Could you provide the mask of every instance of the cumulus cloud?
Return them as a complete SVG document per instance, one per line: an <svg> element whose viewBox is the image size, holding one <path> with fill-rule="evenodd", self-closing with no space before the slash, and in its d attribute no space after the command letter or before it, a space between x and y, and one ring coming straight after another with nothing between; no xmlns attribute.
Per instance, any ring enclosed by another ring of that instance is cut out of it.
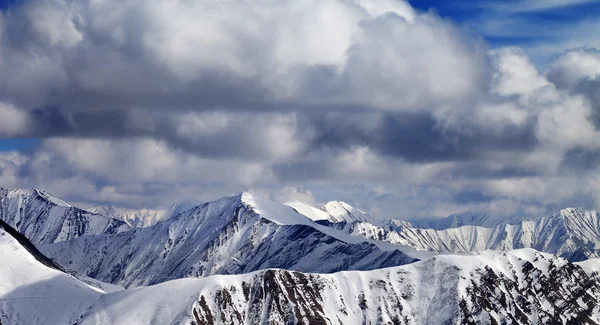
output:
<svg viewBox="0 0 600 325"><path fill-rule="evenodd" d="M520 48L510 47L490 50L482 38L433 13L418 12L401 0L251 1L86 1L23 1L0 14L0 136L42 138L42 145L30 151L0 154L0 186L39 186L77 202L154 208L183 200L199 201L250 189L278 201L299 200L314 204L340 198L379 215L388 217L437 216L472 208L504 215L542 213L563 205L600 206L600 198L590 177L600 168L599 96L600 57L596 49L569 50L542 74Z"/></svg>

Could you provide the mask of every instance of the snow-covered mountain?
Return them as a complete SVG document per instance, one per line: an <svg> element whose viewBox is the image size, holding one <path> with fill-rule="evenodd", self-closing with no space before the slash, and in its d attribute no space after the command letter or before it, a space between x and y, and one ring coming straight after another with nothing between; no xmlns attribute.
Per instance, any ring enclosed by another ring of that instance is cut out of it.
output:
<svg viewBox="0 0 600 325"><path fill-rule="evenodd" d="M99 205L95 206L88 210L88 211L106 216L123 221L128 224L131 228L141 228L153 225L160 221L168 219L197 206L189 203L180 202L171 206L170 208L157 210L147 209L130 209L120 208L110 205L101 206Z"/></svg>
<svg viewBox="0 0 600 325"><path fill-rule="evenodd" d="M411 222L394 220L376 220L363 213L357 218L337 218L341 213L323 208L312 210L302 203L290 204L300 213L304 213L321 224L354 236L408 246L418 250L445 253L466 253L483 251L488 249L504 251L523 248L533 248L540 251L559 255L574 261L579 261L600 256L600 216L598 212L574 208L564 209L553 215L531 220L522 220L511 218L502 223L485 215L454 215L433 224L434 229L422 228L423 224L414 227ZM467 223L482 224L495 224L495 226L487 227L469 225L457 227L453 226ZM345 204L343 209L348 212L357 210ZM325 212L328 216L321 213L317 214L315 210Z"/></svg>
<svg viewBox="0 0 600 325"><path fill-rule="evenodd" d="M408 248L351 236L316 223L287 206L245 193L204 204L147 228L139 228L113 235L86 236L59 243L41 245L39 249L63 266L102 281L131 287L158 283L178 278L205 276L215 274L240 274L268 268L281 268L298 271L327 273L345 270L367 270L404 264L414 262L421 254L410 257L407 253L416 253Z"/></svg>
<svg viewBox="0 0 600 325"><path fill-rule="evenodd" d="M24 237L0 221L0 324L6 325L17 324L72 324L91 303L95 301L103 294L102 290L92 287L61 271L59 266L45 257Z"/></svg>
<svg viewBox="0 0 600 325"><path fill-rule="evenodd" d="M314 274L275 269L269 269L241 275L217 275L199 279L181 279L135 289L106 292L88 285L50 265L34 248L26 248L0 225L0 323L4 325L29 324L67 324L86 325L121 324L135 325L172 324L411 324L598 324L600 320L600 282L595 263L587 263L588 274L582 267L557 257L527 249L509 252L488 251L472 256L439 256L408 265L369 271L347 271L329 274Z"/></svg>
<svg viewBox="0 0 600 325"><path fill-rule="evenodd" d="M80 325L112 324L260 324L537 324L597 324L600 320L600 287L597 276L588 274L580 267L558 258L528 249L508 253L500 252L487 252L474 256L440 256L409 265L370 271L353 271L330 274L311 274L275 269L239 275L220 275L199 279L181 279L139 289L104 295L83 315Z"/></svg>
<svg viewBox="0 0 600 325"><path fill-rule="evenodd" d="M74 207L44 191L36 189L23 190L19 189L8 189L0 188L0 218L35 243L51 243L65 241L86 235L111 234L129 230L129 226L122 221L96 214Z"/></svg>
<svg viewBox="0 0 600 325"><path fill-rule="evenodd" d="M193 314L197 324L249 323L355 324L597 324L600 320L600 288L597 276L588 274L580 267L558 258L528 249L508 253L488 251L477 256L441 256L408 265L380 270L329 274L306 274L281 270L270 270L242 276L220 276L204 279L204 287L198 300L194 305Z"/></svg>

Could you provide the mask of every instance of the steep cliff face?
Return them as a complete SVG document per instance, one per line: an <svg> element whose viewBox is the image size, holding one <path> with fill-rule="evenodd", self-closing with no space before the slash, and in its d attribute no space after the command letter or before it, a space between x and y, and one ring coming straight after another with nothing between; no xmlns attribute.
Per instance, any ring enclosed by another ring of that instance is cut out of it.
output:
<svg viewBox="0 0 600 325"><path fill-rule="evenodd" d="M89 212L72 206L46 192L37 189L21 190L0 188L0 219L16 229L36 244L45 244L66 241L86 235L113 234L129 230L129 226L122 221Z"/></svg>
<svg viewBox="0 0 600 325"><path fill-rule="evenodd" d="M286 206L255 197L246 193L205 204L150 227L125 232L114 235L88 236L60 243L39 246L41 250L61 264L78 272L103 281L132 287L158 283L178 278L205 276L215 274L232 274L245 273L267 268L282 268L307 272L334 272L344 270L365 270L407 264L417 260L396 249L382 249L376 245L317 224Z"/></svg>

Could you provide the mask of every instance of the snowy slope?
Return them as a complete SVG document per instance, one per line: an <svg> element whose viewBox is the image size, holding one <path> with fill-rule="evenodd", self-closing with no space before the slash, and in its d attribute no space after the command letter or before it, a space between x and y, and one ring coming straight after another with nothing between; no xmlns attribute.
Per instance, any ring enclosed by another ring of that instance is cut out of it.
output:
<svg viewBox="0 0 600 325"><path fill-rule="evenodd" d="M40 255L30 243L23 243L8 232L5 225L0 224L0 323L5 325L14 324L73 324L85 310L103 294L102 290L92 287L57 269L53 263ZM21 241L26 240L20 237Z"/></svg>
<svg viewBox="0 0 600 325"><path fill-rule="evenodd" d="M584 261L573 263L583 268L586 272L590 274L596 272L596 273L600 273L600 259L596 258L592 258L594 259L589 259Z"/></svg>
<svg viewBox="0 0 600 325"><path fill-rule="evenodd" d="M299 213L305 216L314 221L325 221L323 220L333 221L330 214L322 210L309 205L302 202L296 201L292 201L284 203L284 204L291 207Z"/></svg>
<svg viewBox="0 0 600 325"><path fill-rule="evenodd" d="M472 256L441 256L408 265L371 271L348 271L330 274L313 274L274 269L239 275L217 275L199 279L180 279L156 285L101 295L89 308L83 308L78 325L122 324L135 325L165 324L444 324L597 324L600 320L600 288L598 276L586 274L582 268L553 256L528 249L512 252L487 252Z"/></svg>
<svg viewBox="0 0 600 325"><path fill-rule="evenodd" d="M416 260L399 250L403 247L381 242L373 243L361 238L349 235L315 223L289 207L244 193L236 196L223 198L197 207L150 227L136 229L114 235L87 236L64 242L39 246L41 251L61 264L78 272L105 282L121 284L127 287L153 284L178 278L204 276L214 274L239 274L267 268L281 268L309 272L334 272L342 270L365 270L405 264Z"/></svg>
<svg viewBox="0 0 600 325"><path fill-rule="evenodd" d="M0 219L6 222L35 243L51 243L69 240L86 235L111 234L129 230L131 228L122 221L85 211L72 206L46 192L37 189L23 190L0 188Z"/></svg>
<svg viewBox="0 0 600 325"><path fill-rule="evenodd" d="M95 206L87 211L91 211L90 212L106 216L123 221L128 224L132 228L141 228L150 226L156 224L157 222L171 218L179 214L195 207L196 205L181 202L171 206L169 209L154 210L148 209L138 209L140 210L119 208L110 205L106 206Z"/></svg>

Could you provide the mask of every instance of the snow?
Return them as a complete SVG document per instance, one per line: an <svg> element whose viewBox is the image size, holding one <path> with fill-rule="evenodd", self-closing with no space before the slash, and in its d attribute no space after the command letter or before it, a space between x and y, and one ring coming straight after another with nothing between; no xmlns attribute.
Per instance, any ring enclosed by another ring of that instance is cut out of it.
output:
<svg viewBox="0 0 600 325"><path fill-rule="evenodd" d="M250 306L243 293L243 282L254 288L264 286L265 270L241 275L217 275L199 279L174 280L154 286L105 295L83 316L82 325L109 324L170 324L191 322L194 312L202 316L205 310L199 307L198 301L203 299L213 318L220 321L221 317L232 320L236 311L246 316L246 323L284 323L284 315L272 308L273 300L284 303L287 290L294 290L297 303L301 319L307 319L308 315L322 309L322 314L343 324L353 324L357 322L375 324L398 318L407 320L409 324L439 324L448 322L458 311L459 300L467 294L466 288L471 285L471 281L479 281L480 272L487 266L498 274L520 274L515 278L524 278L520 275L524 262L529 261L537 268L536 259L543 255L526 250L504 253L489 251L470 256L441 256L408 265L371 271L347 271L330 274L306 274L310 286L319 287L318 307L309 302L315 295L302 291L302 280L296 280L296 286L290 287L286 281L299 275L275 270L274 284L286 290L275 291L271 285L266 293L268 300L262 295ZM539 302L540 311L555 312L555 307L542 295L531 301ZM498 319L506 319L514 311L506 309L492 315ZM217 293L225 289L230 294L226 300L218 300ZM519 297L498 290L510 303ZM533 321L544 313L534 309L528 317ZM521 260L518 256L533 258L533 260ZM360 300L365 302L367 308L361 308ZM487 319L481 315L475 317L481 321Z"/></svg>
<svg viewBox="0 0 600 325"><path fill-rule="evenodd" d="M590 274L596 272L600 272L600 259L589 259L584 261L573 263L583 268L586 273Z"/></svg>
<svg viewBox="0 0 600 325"><path fill-rule="evenodd" d="M291 207L301 214L309 218L314 221L328 220L332 217L328 213L322 210L316 208L307 204L297 201L293 201L291 202L287 202L283 204Z"/></svg>
<svg viewBox="0 0 600 325"><path fill-rule="evenodd" d="M328 202L322 210L295 201L284 205L247 193L210 202L178 214L149 227L108 234L104 232L108 218L77 209L40 191L0 190L3 217L20 224L33 224L30 231L38 241L52 234L52 239L39 247L67 267L133 287L155 283L160 284L128 290L83 276L76 277L42 265L12 237L0 230L0 321L4 324L189 324L200 311L199 299L204 298L215 317L233 317L236 310L251 318L254 309L263 316L251 320L284 324L284 315L278 313L270 303L250 305L244 295L243 282L259 288L265 287L268 271L277 274L271 284L283 290L266 292L271 299L283 299L292 290L300 290L305 280L320 292L316 296L310 291L294 293L303 297L285 309L307 304L298 317L306 321L321 309L326 316L346 324L392 322L396 319L407 319L410 324L435 324L447 322L449 315L458 315L458 301L471 293L473 283L489 285L480 281L487 267L503 281L514 282L508 287L499 282L489 293L515 300L521 289L532 288L525 299L537 304L527 316L530 321L544 321L545 313L553 313L561 301L551 301L537 277L564 274L550 271L568 264L566 260L530 248L534 247L562 254L570 254L578 249L576 238L595 246L598 238L598 213L579 209L565 209L552 216L491 227L465 226L440 230L415 228L403 223L395 229L372 220L367 214L339 201ZM373 270L396 249L423 260L415 263ZM576 277L583 273L566 270L567 276L557 290L567 293L586 282ZM600 271L600 258L578 263L587 273ZM73 231L71 220L85 220L84 228L94 230L80 234ZM274 266L295 270L307 270L315 273L306 275L278 270L266 271ZM500 310L489 315L497 320L506 319L512 310ZM218 299L217 293L228 289L232 302ZM586 300L576 300L575 307L587 310ZM467 253L471 255L436 255L441 251ZM489 314L478 314L473 319L485 323ZM324 226L314 221L335 220L338 224ZM529 261L536 271L525 273L523 266ZM371 270L329 273L341 269ZM591 318L598 321L598 308L594 308ZM213 275L217 273L246 273L234 275ZM39 211L42 221L32 218ZM319 298L318 307L309 301ZM366 308L361 308L360 300L365 300ZM573 311L563 319L575 317ZM506 250L499 253L488 248ZM206 276L195 279L176 278ZM298 276L294 283L285 282Z"/></svg>
<svg viewBox="0 0 600 325"><path fill-rule="evenodd" d="M0 189L0 219L6 222L35 243L50 243L63 241L89 234L115 233L125 231L130 229L124 222L103 216L90 213L72 206L61 200L41 190Z"/></svg>
<svg viewBox="0 0 600 325"><path fill-rule="evenodd" d="M0 309L2 313L0 317L3 324L72 324L80 313L103 294L102 290L90 286L63 272L47 267L39 262L9 234L0 228Z"/></svg>
<svg viewBox="0 0 600 325"><path fill-rule="evenodd" d="M208 307L212 318L220 324L238 314L244 316L245 321L230 321L226 323L286 323L289 318L272 306L279 305L284 311L294 307L305 322L316 314L346 324L363 323L372 324L402 319L412 325L449 323L459 312L458 305L461 299L468 301L469 289L480 280L483 270L487 267L504 279L518 283L518 289L537 283L528 283L523 273L523 265L528 262L541 271L547 270L550 264L559 267L569 262L531 249L523 249L507 252L485 251L475 255L437 256L412 264L368 271L346 271L328 274L303 274L278 270L264 270L238 275L215 275L197 279L178 279L151 286L125 290L116 287L108 292L90 286L65 273L42 265L10 235L0 230L0 319L4 325L21 324L70 324L89 325L112 324L144 325L153 324L189 324L197 317L203 317ZM535 320L546 312L554 313L557 302L551 303L541 290L530 300L538 305L527 318ZM278 222L297 220L291 215L281 215L276 207L255 198L251 201L247 196L243 201L257 208L269 218L276 212ZM520 294L502 291L502 283L498 283L493 295L502 295L508 303L514 302ZM578 282L565 277L564 294L571 294L569 287L579 296ZM500 313L492 312L493 318L506 320L513 310L504 308ZM244 288L252 288L255 295L251 304ZM588 309L583 300L576 300L577 306L583 310ZM477 320L485 322L484 314L474 315ZM290 290L294 291L295 303L289 300ZM597 309L591 319L598 322ZM268 273L272 277L273 282L266 281ZM204 307L200 308L199 301L203 301ZM306 285L311 290L303 291ZM220 294L226 290L227 296ZM215 204L226 204L222 201Z"/></svg>
<svg viewBox="0 0 600 325"><path fill-rule="evenodd" d="M320 209L328 213L331 217L330 219L335 222L351 222L358 221L367 222L372 221L371 217L366 213L360 210L355 208L348 204L342 201L330 201Z"/></svg>
<svg viewBox="0 0 600 325"><path fill-rule="evenodd" d="M260 215L261 217L281 225L306 225L313 226L314 224L311 219L297 212L292 208L286 205L280 204L251 194L247 192L241 194L241 201L252 207L254 211Z"/></svg>
<svg viewBox="0 0 600 325"><path fill-rule="evenodd" d="M418 258L431 256L431 252L418 252L400 245L353 236L331 228L317 224L288 206L245 193L225 198L204 204L170 219L162 221L150 227L136 229L114 235L86 236L63 242L40 245L40 250L61 264L80 273L129 288L148 285L178 278L249 272L260 269L279 267L308 272L333 272L345 269L356 269L361 270L409 263Z"/></svg>
<svg viewBox="0 0 600 325"><path fill-rule="evenodd" d="M67 207L71 207L71 205L70 205L64 201L44 191L38 190L39 189L34 189L37 193L39 195L43 198L52 203L58 206Z"/></svg>
<svg viewBox="0 0 600 325"><path fill-rule="evenodd" d="M410 247L418 251L428 251L440 253L476 253L489 249L505 251L522 248L533 248L567 258L579 258L583 256L600 257L600 217L598 212L572 208L564 209L553 215L532 220L520 220L516 218L510 218L504 221L491 219L486 215L454 215L442 222L433 224L437 229L423 228L423 224L414 227L410 223L391 219L381 222L370 219L365 213L358 218L354 216L353 208L342 202L332 201L323 208L336 220L334 224L326 224L330 227L340 230L353 236ZM494 226L488 227L469 225L457 227L451 226L465 223L488 224L493 221ZM297 211L313 219L311 208L303 207ZM584 246L578 243L582 241L588 243Z"/></svg>

